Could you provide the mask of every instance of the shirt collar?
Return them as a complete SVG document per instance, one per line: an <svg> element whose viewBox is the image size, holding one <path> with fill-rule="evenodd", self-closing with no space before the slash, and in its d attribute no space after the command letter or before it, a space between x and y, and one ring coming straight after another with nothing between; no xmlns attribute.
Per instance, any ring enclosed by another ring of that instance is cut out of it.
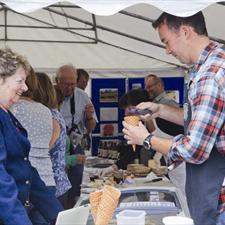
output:
<svg viewBox="0 0 225 225"><path fill-rule="evenodd" d="M64 101L67 101L71 99L74 93L74 96L75 95L77 88L75 86L74 91L74 92L72 95L64 97Z"/></svg>
<svg viewBox="0 0 225 225"><path fill-rule="evenodd" d="M156 97L154 98L153 102L160 102L160 100L166 96L165 90L164 92L163 92Z"/></svg>
<svg viewBox="0 0 225 225"><path fill-rule="evenodd" d="M218 43L214 42L210 42L203 50L199 57L199 58L195 64L194 65L190 74L190 80L193 80L194 76L197 71L199 71L199 70L203 63L204 64L208 57L211 53L218 45Z"/></svg>

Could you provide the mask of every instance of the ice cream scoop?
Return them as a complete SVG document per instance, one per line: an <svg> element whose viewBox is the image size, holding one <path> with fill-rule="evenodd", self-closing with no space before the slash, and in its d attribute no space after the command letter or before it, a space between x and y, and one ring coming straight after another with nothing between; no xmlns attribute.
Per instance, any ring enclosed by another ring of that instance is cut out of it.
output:
<svg viewBox="0 0 225 225"><path fill-rule="evenodd" d="M129 107L125 110L125 114L128 115L141 115L152 114L152 111L148 109L141 109L131 106Z"/></svg>

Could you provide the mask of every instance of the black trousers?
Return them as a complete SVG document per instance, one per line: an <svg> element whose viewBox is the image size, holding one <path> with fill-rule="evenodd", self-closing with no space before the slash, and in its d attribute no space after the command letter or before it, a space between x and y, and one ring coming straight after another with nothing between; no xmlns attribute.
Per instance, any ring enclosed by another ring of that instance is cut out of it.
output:
<svg viewBox="0 0 225 225"><path fill-rule="evenodd" d="M72 187L68 192L68 206L69 208L73 208L76 202L80 195L80 192L82 180L84 166L80 164L78 164L74 166L69 168L68 171L68 177L71 183Z"/></svg>
<svg viewBox="0 0 225 225"><path fill-rule="evenodd" d="M58 197L58 199L62 205L65 210L68 209L70 209L70 206L68 202L68 197L69 189L67 192L62 195Z"/></svg>

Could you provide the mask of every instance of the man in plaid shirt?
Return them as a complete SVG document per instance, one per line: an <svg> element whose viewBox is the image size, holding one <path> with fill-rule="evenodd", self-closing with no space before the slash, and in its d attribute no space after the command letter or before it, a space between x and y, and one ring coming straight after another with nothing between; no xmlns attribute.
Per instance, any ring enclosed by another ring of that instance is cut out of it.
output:
<svg viewBox="0 0 225 225"><path fill-rule="evenodd" d="M172 139L163 139L149 134L147 130L140 121L138 128L123 122L124 127L123 131L129 144L144 144L147 149L151 147L155 150L168 156L169 164L169 169L185 161L187 170L186 189L187 200L191 216L195 225L225 225L225 130L225 52L215 43L209 40L203 14L200 12L192 16L183 18L164 13L153 23L153 27L158 30L161 41L165 44L167 54L171 54L181 62L193 66L187 86L188 94L183 109L175 108L166 105L151 103L141 103L137 107L143 109L147 108L152 111L151 118L159 117L185 126L185 135L179 135ZM143 119L147 119L146 115Z"/></svg>

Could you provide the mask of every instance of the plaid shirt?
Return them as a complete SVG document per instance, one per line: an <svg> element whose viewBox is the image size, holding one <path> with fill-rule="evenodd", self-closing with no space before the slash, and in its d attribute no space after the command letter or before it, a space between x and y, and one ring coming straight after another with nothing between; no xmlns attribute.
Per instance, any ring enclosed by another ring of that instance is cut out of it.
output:
<svg viewBox="0 0 225 225"><path fill-rule="evenodd" d="M192 115L187 131L187 135L181 135L177 136L173 139L173 143L168 156L169 164L176 164L183 160L191 163L198 164L202 163L208 158L213 147L214 147L223 155L225 155L225 76L225 51L218 47L217 44L212 42L205 48L196 64L195 65L190 75L188 99L191 105ZM225 211L225 187L221 188L219 203L221 212Z"/></svg>

